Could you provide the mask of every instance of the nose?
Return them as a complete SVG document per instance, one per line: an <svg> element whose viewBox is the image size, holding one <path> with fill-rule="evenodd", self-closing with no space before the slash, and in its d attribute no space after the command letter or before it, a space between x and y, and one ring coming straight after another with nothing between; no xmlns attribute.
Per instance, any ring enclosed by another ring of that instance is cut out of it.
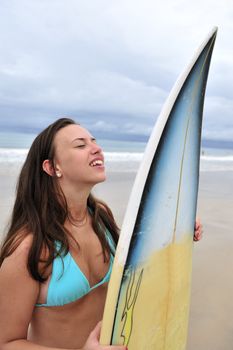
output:
<svg viewBox="0 0 233 350"><path fill-rule="evenodd" d="M92 154L101 153L102 152L102 148L96 143L93 143L92 145L91 152Z"/></svg>

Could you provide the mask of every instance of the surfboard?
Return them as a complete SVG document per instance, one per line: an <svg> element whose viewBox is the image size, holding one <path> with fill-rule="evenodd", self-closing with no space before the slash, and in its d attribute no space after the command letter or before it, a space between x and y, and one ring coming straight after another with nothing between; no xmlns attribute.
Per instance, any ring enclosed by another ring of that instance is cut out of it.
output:
<svg viewBox="0 0 233 350"><path fill-rule="evenodd" d="M178 79L165 104L149 139L141 165L137 174L127 208L114 261L105 307L100 340L101 344L126 345L129 350L184 350L186 346L189 312L191 279L193 238L196 212L198 188L201 133L204 98L210 62L218 28L214 28L198 49L191 62Z"/></svg>

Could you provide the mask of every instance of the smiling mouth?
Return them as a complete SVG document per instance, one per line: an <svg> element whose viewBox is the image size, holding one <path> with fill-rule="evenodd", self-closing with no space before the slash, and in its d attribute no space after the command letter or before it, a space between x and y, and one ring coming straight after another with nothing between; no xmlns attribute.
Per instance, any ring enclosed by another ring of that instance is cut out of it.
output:
<svg viewBox="0 0 233 350"><path fill-rule="evenodd" d="M95 160L91 162L90 165L92 167L99 166L103 166L104 164L103 160Z"/></svg>

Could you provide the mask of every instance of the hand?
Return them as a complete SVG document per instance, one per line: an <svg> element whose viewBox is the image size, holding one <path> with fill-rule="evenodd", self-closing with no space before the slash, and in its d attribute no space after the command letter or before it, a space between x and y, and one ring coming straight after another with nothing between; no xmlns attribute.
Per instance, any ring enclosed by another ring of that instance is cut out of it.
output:
<svg viewBox="0 0 233 350"><path fill-rule="evenodd" d="M82 350L127 350L127 347L123 346L114 346L116 345L102 346L99 343L99 342L101 327L101 322L99 322L90 334Z"/></svg>
<svg viewBox="0 0 233 350"><path fill-rule="evenodd" d="M197 218L195 223L194 234L193 240L196 241L202 240L201 239L203 235L203 225L201 223L199 218Z"/></svg>

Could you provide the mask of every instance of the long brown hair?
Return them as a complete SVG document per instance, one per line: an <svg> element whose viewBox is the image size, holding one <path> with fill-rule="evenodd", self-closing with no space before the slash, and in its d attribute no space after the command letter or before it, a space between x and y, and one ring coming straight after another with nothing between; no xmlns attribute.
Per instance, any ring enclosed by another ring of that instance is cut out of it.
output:
<svg viewBox="0 0 233 350"><path fill-rule="evenodd" d="M69 216L67 204L66 200L53 176L49 176L42 170L42 164L44 160L49 159L53 165L53 162L55 150L53 141L56 134L59 130L69 125L77 124L74 120L67 118L61 118L49 126L37 136L31 146L19 177L17 185L16 198L8 231L2 246L0 256L0 267L5 258L13 253L28 233L32 233L33 239L28 258L28 269L32 277L39 282L43 282L45 278L39 266L43 250L44 249L48 250L49 254L44 261L44 269L46 269L53 261L57 254L61 255L67 253L69 249L67 234L70 234L64 226L65 221ZM87 204L92 213L92 225L95 232L100 240L105 260L109 254L111 249L106 239L106 227L110 232L115 243L117 243L119 231L111 211L107 205L90 194L88 198ZM55 245L55 241L61 242L61 249L57 253Z"/></svg>

